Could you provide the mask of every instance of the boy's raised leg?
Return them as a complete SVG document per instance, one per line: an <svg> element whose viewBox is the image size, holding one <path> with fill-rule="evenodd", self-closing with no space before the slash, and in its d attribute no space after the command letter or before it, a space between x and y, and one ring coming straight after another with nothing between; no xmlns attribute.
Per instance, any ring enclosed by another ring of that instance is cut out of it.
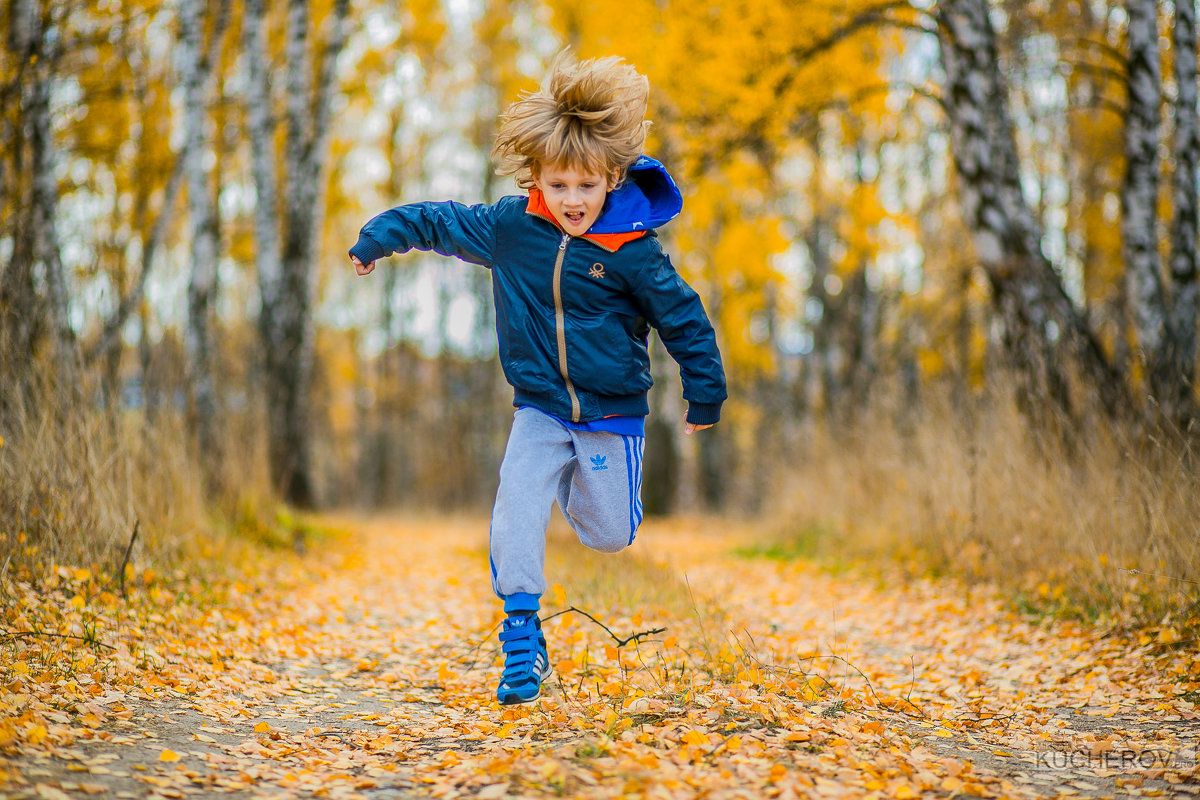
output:
<svg viewBox="0 0 1200 800"><path fill-rule="evenodd" d="M643 516L641 500L642 465L645 437L601 432L571 432L576 458L561 475L556 500L583 545L601 552L617 552L632 544Z"/></svg>

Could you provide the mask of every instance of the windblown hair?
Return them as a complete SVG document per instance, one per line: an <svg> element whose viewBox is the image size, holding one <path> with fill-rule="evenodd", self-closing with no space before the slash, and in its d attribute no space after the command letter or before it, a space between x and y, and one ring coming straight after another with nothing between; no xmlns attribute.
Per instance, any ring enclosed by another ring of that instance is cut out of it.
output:
<svg viewBox="0 0 1200 800"><path fill-rule="evenodd" d="M541 166L558 164L594 171L609 177L615 185L624 179L627 169L642 153L650 122L645 119L649 88L648 80L618 56L577 61L565 49L554 59L541 89L521 96L502 116L492 155L498 161L497 172L501 175L514 175L518 186L526 190L534 185L534 175Z"/></svg>

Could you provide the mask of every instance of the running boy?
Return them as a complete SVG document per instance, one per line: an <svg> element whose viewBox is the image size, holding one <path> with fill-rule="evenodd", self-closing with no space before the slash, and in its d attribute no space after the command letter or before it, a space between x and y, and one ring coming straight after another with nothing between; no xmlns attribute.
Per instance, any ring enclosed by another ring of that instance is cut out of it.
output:
<svg viewBox="0 0 1200 800"><path fill-rule="evenodd" d="M501 468L490 531L491 582L508 615L499 636L506 661L496 696L502 705L536 700L550 665L538 613L544 588L545 534L554 500L584 546L612 553L631 545L642 518L640 495L647 393L652 383L647 348L648 331L653 327L681 369L687 434L716 424L726 395L725 378L714 332L697 294L680 278L661 249L654 228L674 218L682 208L681 194L663 166L644 154L648 81L618 57L577 62L564 53L555 60L541 90L521 96L502 117L493 153L500 175L512 175L529 196L508 196L491 205L464 206L453 202L405 204L370 219L349 255L359 275L369 275L378 259L413 248L453 256L491 269L500 360L517 408Z"/></svg>

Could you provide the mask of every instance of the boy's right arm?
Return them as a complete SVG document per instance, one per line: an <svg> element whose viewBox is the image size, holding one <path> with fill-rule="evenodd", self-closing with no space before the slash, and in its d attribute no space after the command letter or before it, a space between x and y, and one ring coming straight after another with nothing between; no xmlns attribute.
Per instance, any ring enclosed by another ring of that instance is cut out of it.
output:
<svg viewBox="0 0 1200 800"><path fill-rule="evenodd" d="M374 269L374 262L395 252L405 252L413 249L435 252L485 266L491 264L494 238L495 207L483 204L468 206L453 202L405 204L382 213L370 220L361 230L358 242L348 251L359 275L369 274Z"/></svg>

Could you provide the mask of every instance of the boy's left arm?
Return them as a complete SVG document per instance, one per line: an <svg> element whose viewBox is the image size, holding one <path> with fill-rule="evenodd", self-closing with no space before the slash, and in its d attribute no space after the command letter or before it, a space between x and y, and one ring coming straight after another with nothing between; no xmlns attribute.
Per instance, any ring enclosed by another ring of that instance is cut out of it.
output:
<svg viewBox="0 0 1200 800"><path fill-rule="evenodd" d="M714 331L698 294L678 274L655 240L651 240L655 255L650 264L638 273L633 287L635 298L650 325L655 328L671 356L679 363L684 397L688 404L687 416L688 433L710 427L719 420L722 404L727 396L726 379Z"/></svg>

